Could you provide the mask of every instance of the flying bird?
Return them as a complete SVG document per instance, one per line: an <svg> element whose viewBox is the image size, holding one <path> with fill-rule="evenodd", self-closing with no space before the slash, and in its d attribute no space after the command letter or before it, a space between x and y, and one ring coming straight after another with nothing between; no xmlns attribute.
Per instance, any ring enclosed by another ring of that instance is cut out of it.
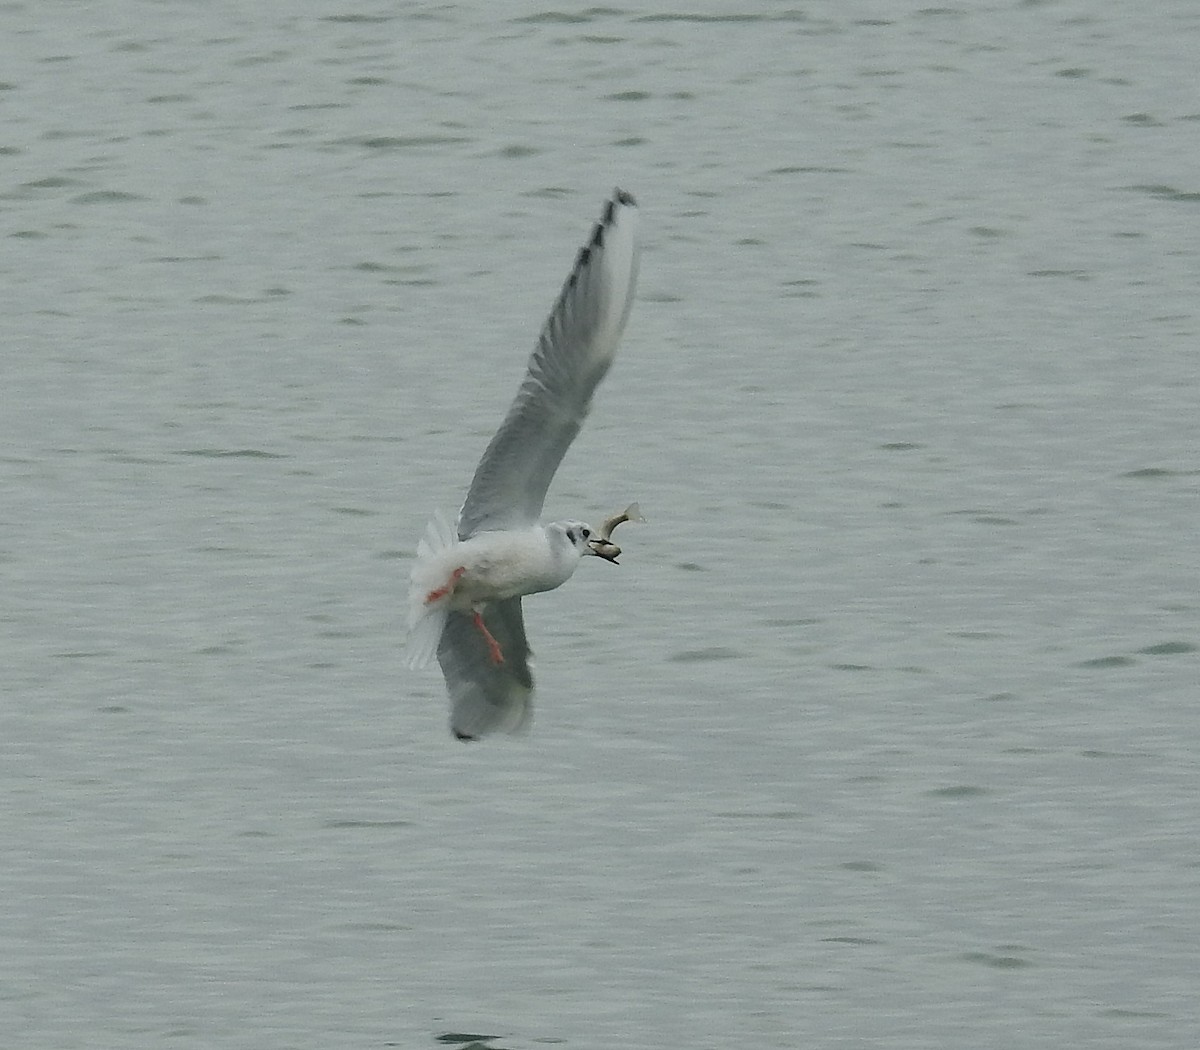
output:
<svg viewBox="0 0 1200 1050"><path fill-rule="evenodd" d="M513 403L479 463L454 527L436 515L419 544L410 576L408 662L413 669L427 665L436 653L451 701L450 729L459 740L472 740L494 731L514 732L526 726L532 714L533 681L521 605L523 596L557 588L572 576L583 557L592 555L614 563L621 549L611 542L612 529L623 520L641 520L636 504L606 520L598 531L576 519L539 524L547 489L561 461L587 415L595 389L610 368L633 303L639 256L636 201L618 188L604 206L601 218L583 246L542 330Z"/></svg>

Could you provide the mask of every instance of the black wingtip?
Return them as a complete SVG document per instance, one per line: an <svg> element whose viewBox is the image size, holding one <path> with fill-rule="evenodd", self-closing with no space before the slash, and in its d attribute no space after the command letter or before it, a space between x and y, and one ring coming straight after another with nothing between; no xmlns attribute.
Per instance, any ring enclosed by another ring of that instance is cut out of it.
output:
<svg viewBox="0 0 1200 1050"><path fill-rule="evenodd" d="M595 227L591 238L584 251L591 247L602 247L604 233L614 222L617 205L636 207L636 201L632 194L622 190L618 187L614 189L612 196L606 203L600 220ZM586 256L582 256L580 262L585 261Z"/></svg>

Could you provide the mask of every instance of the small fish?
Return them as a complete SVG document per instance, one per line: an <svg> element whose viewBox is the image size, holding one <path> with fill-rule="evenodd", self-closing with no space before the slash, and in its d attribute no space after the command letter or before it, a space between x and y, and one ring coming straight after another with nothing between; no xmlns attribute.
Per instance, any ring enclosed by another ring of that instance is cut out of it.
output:
<svg viewBox="0 0 1200 1050"><path fill-rule="evenodd" d="M636 502L629 505L624 511L605 519L597 531L596 536L589 541L589 546L594 554L613 563L617 563L617 558L621 553L622 549L617 545L611 542L611 537L616 527L621 524L628 521L644 523L646 519L641 514L639 506Z"/></svg>

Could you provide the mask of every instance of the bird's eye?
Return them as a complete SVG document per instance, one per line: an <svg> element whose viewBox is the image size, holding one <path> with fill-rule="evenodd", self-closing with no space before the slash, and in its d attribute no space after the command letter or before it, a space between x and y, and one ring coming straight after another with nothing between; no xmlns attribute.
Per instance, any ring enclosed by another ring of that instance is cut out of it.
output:
<svg viewBox="0 0 1200 1050"><path fill-rule="evenodd" d="M590 538L591 533L590 529L586 528L582 528L582 536L585 540Z"/></svg>

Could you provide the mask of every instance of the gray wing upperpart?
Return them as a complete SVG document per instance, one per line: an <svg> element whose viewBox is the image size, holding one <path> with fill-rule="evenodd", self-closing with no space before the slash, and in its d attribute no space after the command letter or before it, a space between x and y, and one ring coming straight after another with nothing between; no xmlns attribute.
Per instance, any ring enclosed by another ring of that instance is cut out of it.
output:
<svg viewBox="0 0 1200 1050"><path fill-rule="evenodd" d="M524 628L520 596L488 604L483 613L484 622L504 653L504 662L498 665L492 662L486 641L467 613L451 611L444 627L437 653L451 700L451 730L458 739L474 739L495 731L516 732L526 727L532 715L533 679L528 665L529 649Z"/></svg>
<svg viewBox="0 0 1200 1050"><path fill-rule="evenodd" d="M588 413L593 392L611 365L633 302L638 266L637 213L635 198L619 189L611 197L587 244L583 247L541 333L520 389L505 419L479 463L458 519L458 535L463 540L478 532L526 526L539 520L549 483Z"/></svg>

